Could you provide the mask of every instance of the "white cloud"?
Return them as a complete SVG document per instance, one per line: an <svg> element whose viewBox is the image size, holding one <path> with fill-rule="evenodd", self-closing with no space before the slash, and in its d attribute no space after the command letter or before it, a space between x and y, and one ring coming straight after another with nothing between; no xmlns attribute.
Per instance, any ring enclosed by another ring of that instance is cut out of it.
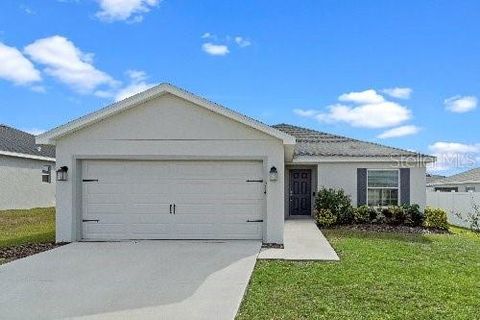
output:
<svg viewBox="0 0 480 320"><path fill-rule="evenodd" d="M420 128L414 125L404 125L406 126L402 126L391 129L384 132L377 136L377 138L384 139L397 137L401 137L411 135L417 134L420 130Z"/></svg>
<svg viewBox="0 0 480 320"><path fill-rule="evenodd" d="M437 153L475 153L480 152L480 144L467 144L452 142L445 142L439 141L441 142L436 142L429 146L429 148L432 152Z"/></svg>
<svg viewBox="0 0 480 320"><path fill-rule="evenodd" d="M393 88L388 88L381 91L394 98L403 99L409 99L413 90L410 88L404 88L397 87Z"/></svg>
<svg viewBox="0 0 480 320"><path fill-rule="evenodd" d="M226 45L220 45L207 42L202 45L202 50L208 54L210 55L219 56L223 56L229 53L230 52L228 46Z"/></svg>
<svg viewBox="0 0 480 320"><path fill-rule="evenodd" d="M0 78L10 81L18 85L28 85L42 80L40 72L34 66L19 50L14 47L8 46L0 42Z"/></svg>
<svg viewBox="0 0 480 320"><path fill-rule="evenodd" d="M304 109L294 109L293 112L297 115L301 116L302 117L313 117L319 114L319 111L311 109L306 110Z"/></svg>
<svg viewBox="0 0 480 320"><path fill-rule="evenodd" d="M46 131L45 129L33 128L30 128L26 129L19 129L25 132L29 133L36 136L37 135L44 133Z"/></svg>
<svg viewBox="0 0 480 320"><path fill-rule="evenodd" d="M25 53L34 61L45 66L45 72L70 86L80 93L88 93L102 85L106 85L111 87L119 84L110 76L104 72L97 69L93 66L93 54L89 53L84 53L65 37L59 36L52 36L46 38L40 39L25 47Z"/></svg>
<svg viewBox="0 0 480 320"><path fill-rule="evenodd" d="M344 94L343 94L337 99L340 101L347 102L351 102L361 104L374 104L381 103L385 101L385 99L374 90L372 89L371 89L359 92L352 92Z"/></svg>
<svg viewBox="0 0 480 320"><path fill-rule="evenodd" d="M200 37L203 39L215 39L216 37L216 36L208 32L206 32Z"/></svg>
<svg viewBox="0 0 480 320"><path fill-rule="evenodd" d="M139 22L143 20L143 14L148 12L159 4L160 0L98 0L101 10L96 13L96 17L103 21L108 22L120 21L135 22Z"/></svg>
<svg viewBox="0 0 480 320"><path fill-rule="evenodd" d="M30 15L35 15L36 13L36 12L26 5L22 4L21 6L20 4L20 8L25 14Z"/></svg>
<svg viewBox="0 0 480 320"><path fill-rule="evenodd" d="M327 112L312 110L295 109L294 113L300 116L313 118L321 122L332 123L337 123L342 122L354 127L371 128L387 128L401 125L412 117L412 113L410 109L395 102L387 101L382 95L378 94L376 90L370 89L364 91L346 93L339 96L338 100L344 103L335 104L327 107ZM345 103L350 102L350 105Z"/></svg>
<svg viewBox="0 0 480 320"><path fill-rule="evenodd" d="M112 98L116 101L119 101L129 97L146 90L156 85L155 83L147 83L147 76L144 71L134 70L127 70L126 73L130 80L129 84L121 88L112 90L97 90L95 93L96 96L104 98Z"/></svg>
<svg viewBox="0 0 480 320"><path fill-rule="evenodd" d="M328 113L321 113L315 116L316 119L322 122L332 123L337 122L344 122L354 127L371 128L383 128L396 126L410 119L411 117L411 111L405 107L393 102L386 101L381 103L371 104L365 104L355 107L338 104L328 107L329 111Z"/></svg>
<svg viewBox="0 0 480 320"><path fill-rule="evenodd" d="M237 43L238 46L242 48L247 47L251 45L251 41L240 36L236 36L234 39L235 43Z"/></svg>
<svg viewBox="0 0 480 320"><path fill-rule="evenodd" d="M450 142L441 141L431 144L429 147L430 152L434 154L437 158L437 162L429 166L429 170L434 171L445 171L476 166L478 166L478 164L480 153L480 144L467 144L455 142Z"/></svg>
<svg viewBox="0 0 480 320"><path fill-rule="evenodd" d="M459 113L465 113L473 110L477 107L478 99L474 96L461 96L457 95L457 96L452 97L445 100L444 102L446 109L452 112Z"/></svg>

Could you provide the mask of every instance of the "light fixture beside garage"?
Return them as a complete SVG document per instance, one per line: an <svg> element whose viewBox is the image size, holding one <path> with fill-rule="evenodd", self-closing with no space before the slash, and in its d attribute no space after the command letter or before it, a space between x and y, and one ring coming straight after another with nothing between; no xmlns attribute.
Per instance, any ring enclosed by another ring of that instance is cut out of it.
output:
<svg viewBox="0 0 480 320"><path fill-rule="evenodd" d="M269 172L269 177L270 181L276 181L278 178L278 172L276 167L274 166L272 166Z"/></svg>
<svg viewBox="0 0 480 320"><path fill-rule="evenodd" d="M59 181L67 181L68 177L68 168L67 166L63 166L56 170L56 180Z"/></svg>

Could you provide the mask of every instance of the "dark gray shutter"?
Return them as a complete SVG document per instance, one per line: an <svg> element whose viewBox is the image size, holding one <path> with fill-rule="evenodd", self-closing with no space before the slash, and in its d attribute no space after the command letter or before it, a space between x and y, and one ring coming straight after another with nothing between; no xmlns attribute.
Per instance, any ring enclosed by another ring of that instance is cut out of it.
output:
<svg viewBox="0 0 480 320"><path fill-rule="evenodd" d="M404 204L409 205L410 203L410 168L401 168L400 171L400 200L401 204Z"/></svg>
<svg viewBox="0 0 480 320"><path fill-rule="evenodd" d="M367 205L367 169L365 168L357 168L357 206Z"/></svg>

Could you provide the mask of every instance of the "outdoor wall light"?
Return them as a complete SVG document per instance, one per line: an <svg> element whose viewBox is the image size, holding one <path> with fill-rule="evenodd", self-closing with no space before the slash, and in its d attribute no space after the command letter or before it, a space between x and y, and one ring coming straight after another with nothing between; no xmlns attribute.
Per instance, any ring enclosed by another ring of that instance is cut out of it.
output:
<svg viewBox="0 0 480 320"><path fill-rule="evenodd" d="M276 181L278 178L278 172L276 167L272 166L269 172L269 177L270 181Z"/></svg>
<svg viewBox="0 0 480 320"><path fill-rule="evenodd" d="M67 166L63 166L56 170L56 180L59 181L67 181L68 175L68 168Z"/></svg>

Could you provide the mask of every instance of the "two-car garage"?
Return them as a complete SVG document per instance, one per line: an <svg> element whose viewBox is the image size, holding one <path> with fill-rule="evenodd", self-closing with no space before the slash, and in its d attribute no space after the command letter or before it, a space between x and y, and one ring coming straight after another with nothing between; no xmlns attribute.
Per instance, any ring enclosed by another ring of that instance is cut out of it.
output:
<svg viewBox="0 0 480 320"><path fill-rule="evenodd" d="M158 239L262 239L263 214L265 206L265 187L263 173L263 165L261 161L138 161L116 160L82 160L82 239L87 240Z"/></svg>

